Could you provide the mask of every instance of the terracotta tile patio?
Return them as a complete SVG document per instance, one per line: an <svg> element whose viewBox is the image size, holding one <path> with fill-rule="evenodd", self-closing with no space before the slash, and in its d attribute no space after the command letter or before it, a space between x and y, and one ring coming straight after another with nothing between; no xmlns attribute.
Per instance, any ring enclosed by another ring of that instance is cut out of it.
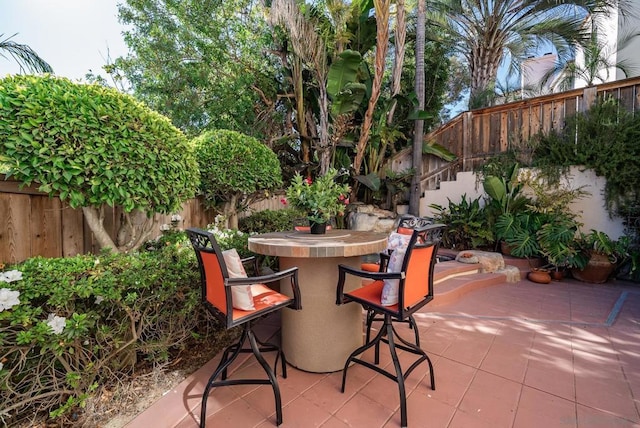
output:
<svg viewBox="0 0 640 428"><path fill-rule="evenodd" d="M466 279L484 278L474 286L467 286L465 294L457 290L454 299L441 299L444 304L427 305L417 316L422 347L430 356L435 365L436 391L430 389L427 364L423 364L410 375L407 382L409 426L439 428L560 427L640 427L640 287L622 283L592 285L570 280L543 285L526 281L488 285L485 274L473 274ZM345 394L340 393L341 372L325 374L306 373L289 366L287 378L278 377L283 403L284 427L400 427L399 400L395 383L361 365L349 369ZM207 427L275 427L274 402L270 386L232 386L212 391L208 403ZM217 357L129 423L128 428L168 427L189 428L198 426L200 398L204 383L217 363ZM233 366L231 376L248 376L262 370L247 356ZM275 316L261 323L261 338L275 333L280 320ZM391 364L383 351L381 365ZM413 333L405 329L406 338Z"/></svg>

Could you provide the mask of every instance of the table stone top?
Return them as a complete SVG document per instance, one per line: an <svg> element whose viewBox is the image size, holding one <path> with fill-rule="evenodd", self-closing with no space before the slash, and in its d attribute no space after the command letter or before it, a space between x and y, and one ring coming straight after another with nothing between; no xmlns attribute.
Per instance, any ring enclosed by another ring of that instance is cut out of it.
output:
<svg viewBox="0 0 640 428"><path fill-rule="evenodd" d="M338 229L326 231L326 234L318 235L297 231L277 232L251 236L248 245L249 250L259 254L274 256L298 258L333 257L351 257L378 253L386 248L387 242L387 234L375 232Z"/></svg>

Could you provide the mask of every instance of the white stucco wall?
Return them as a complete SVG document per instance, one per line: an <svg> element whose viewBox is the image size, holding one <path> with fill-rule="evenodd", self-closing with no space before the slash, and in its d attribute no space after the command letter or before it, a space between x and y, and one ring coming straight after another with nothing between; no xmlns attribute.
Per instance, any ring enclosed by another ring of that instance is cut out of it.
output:
<svg viewBox="0 0 640 428"><path fill-rule="evenodd" d="M570 189L584 186L583 190L590 195L575 202L571 206L572 210L578 214L580 220L583 224L582 231L587 232L593 229L605 232L613 239L617 239L624 234L624 227L620 218L611 219L606 209L604 197L604 189L606 180L602 177L597 177L592 170L583 171L577 167L572 167L570 175ZM427 190L420 202L420 216L433 216L436 212L428 206L432 204L437 204L448 208L448 198L457 203L461 202L462 195L466 194L468 202L480 196L485 196L481 183L476 187L476 175L471 172L458 173L456 181L442 182L439 190Z"/></svg>

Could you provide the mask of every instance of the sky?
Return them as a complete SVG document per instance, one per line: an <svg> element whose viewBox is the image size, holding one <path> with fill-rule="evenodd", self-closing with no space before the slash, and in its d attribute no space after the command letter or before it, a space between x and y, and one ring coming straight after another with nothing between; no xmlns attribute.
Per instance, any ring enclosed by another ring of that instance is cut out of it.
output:
<svg viewBox="0 0 640 428"><path fill-rule="evenodd" d="M42 58L51 65L56 75L70 78L74 80L83 78L88 71L108 77L101 67L107 63L106 57L110 56L112 60L127 53L127 49L122 34L125 27L118 22L117 4L122 1L110 0L0 0L0 31L3 40L18 32L11 40L17 43L29 45ZM19 73L19 68L11 56L0 57L0 77L10 73Z"/></svg>

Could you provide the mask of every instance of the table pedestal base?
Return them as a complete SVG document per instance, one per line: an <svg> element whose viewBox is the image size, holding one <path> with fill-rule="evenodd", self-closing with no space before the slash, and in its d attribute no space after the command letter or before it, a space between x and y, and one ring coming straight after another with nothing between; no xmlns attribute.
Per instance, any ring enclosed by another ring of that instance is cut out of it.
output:
<svg viewBox="0 0 640 428"><path fill-rule="evenodd" d="M342 370L349 355L357 348L363 344L363 322L361 306L356 304L336 305L336 290L338 279L338 264L343 264L359 269L361 261L359 257L289 258L280 256L280 268L299 267L299 281L303 311L297 311L285 308L282 314L282 347L288 362L295 367L305 371L322 373ZM361 286L360 278L348 275L344 291L349 291ZM280 289L286 294L291 295L291 286L283 281Z"/></svg>

